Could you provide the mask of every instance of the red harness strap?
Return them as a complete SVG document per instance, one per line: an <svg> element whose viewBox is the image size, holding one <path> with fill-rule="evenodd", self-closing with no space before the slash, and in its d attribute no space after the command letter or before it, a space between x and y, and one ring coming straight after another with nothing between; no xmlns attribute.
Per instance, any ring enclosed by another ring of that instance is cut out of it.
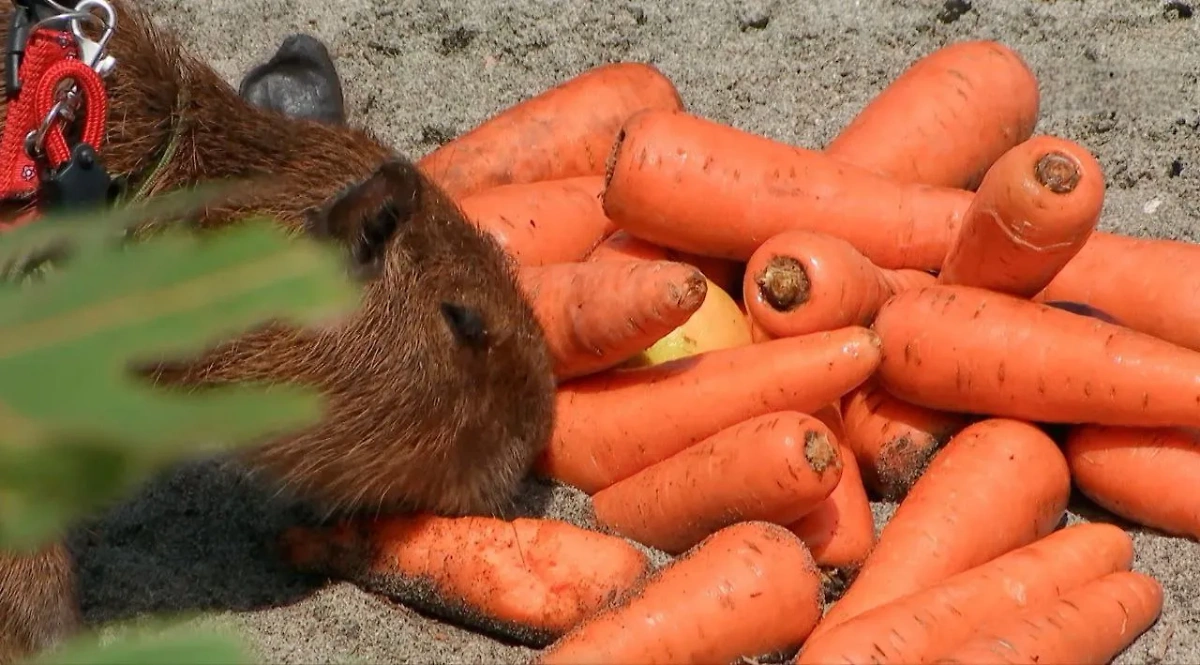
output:
<svg viewBox="0 0 1200 665"><path fill-rule="evenodd" d="M79 59L78 48L70 32L44 28L31 32L18 73L22 84L19 94L9 101L0 144L0 199L32 199L40 188L42 167L27 153L25 145L27 135L37 129L56 103L59 85L68 78L75 82L82 97L83 123L81 139L98 151L104 138L107 109L107 97L103 81L93 69ZM48 166L54 170L70 158L70 150L59 119L55 119L45 137L45 149Z"/></svg>

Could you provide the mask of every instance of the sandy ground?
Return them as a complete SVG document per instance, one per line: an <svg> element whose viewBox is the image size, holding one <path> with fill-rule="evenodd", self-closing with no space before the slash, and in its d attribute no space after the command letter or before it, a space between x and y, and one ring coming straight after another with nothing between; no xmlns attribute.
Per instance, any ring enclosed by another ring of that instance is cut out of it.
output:
<svg viewBox="0 0 1200 665"><path fill-rule="evenodd" d="M498 110L596 64L620 59L653 61L676 82L691 111L778 139L820 148L887 82L917 57L955 39L998 38L1023 53L1042 82L1041 130L1071 138L1094 150L1108 173L1109 196L1102 226L1132 234L1195 239L1200 175L1200 104L1197 89L1200 17L1192 18L1190 5L1149 0L977 0L973 3L925 0L748 2L477 0L368 2L364 0L153 0L162 23L175 29L233 83L253 63L266 58L287 33L306 30L328 41L344 78L352 121L370 126L414 158ZM217 463L199 463L166 475L134 499L76 534L74 543L81 559L85 612L95 625L161 612L201 612L198 622L234 629L245 637L263 662L312 663L338 662L383 663L520 662L529 651L429 619L346 584L323 585L294 576L274 562L271 537L296 515ZM1165 584L1166 606L1161 622L1120 658L1120 662L1200 663L1200 544L1136 531L1137 566ZM551 494L550 514L569 518L581 513L585 499L564 488L541 488Z"/></svg>

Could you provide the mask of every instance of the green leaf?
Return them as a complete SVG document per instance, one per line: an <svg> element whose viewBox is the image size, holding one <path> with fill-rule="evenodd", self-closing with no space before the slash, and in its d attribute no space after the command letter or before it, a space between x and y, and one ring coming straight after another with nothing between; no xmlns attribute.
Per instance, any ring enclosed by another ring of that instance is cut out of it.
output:
<svg viewBox="0 0 1200 665"><path fill-rule="evenodd" d="M18 547L48 536L65 520L123 492L158 465L213 445L228 445L310 424L321 416L319 395L298 386L237 386L191 392L160 390L129 372L130 363L194 356L213 344L270 319L308 326L348 312L358 303L358 289L348 277L341 254L333 247L289 237L277 224L252 220L219 232L199 235L178 228L126 246L107 244L105 251L78 251L48 279L19 288L0 289L0 541Z"/></svg>
<svg viewBox="0 0 1200 665"><path fill-rule="evenodd" d="M238 641L229 637L204 631L169 628L165 630L142 629L117 638L108 643L101 643L94 634L85 634L52 651L42 654L30 661L31 665L161 665L185 663L191 665L248 665L252 662L246 650Z"/></svg>
<svg viewBox="0 0 1200 665"><path fill-rule="evenodd" d="M147 219L169 219L197 211L227 190L223 184L212 183L196 188L168 193L143 203L105 211L100 215L92 211L55 213L39 217L35 223L27 224L0 234L0 277L13 269L15 264L51 251L68 249L73 253L103 250L120 242L128 228Z"/></svg>
<svg viewBox="0 0 1200 665"><path fill-rule="evenodd" d="M271 223L248 222L210 237L174 232L115 251L77 257L55 279L28 289L0 291L0 436L20 442L45 439L51 432L145 441L163 438L244 437L247 428L227 410L248 414L298 404L291 390L278 389L278 395L221 389L186 395L155 390L128 372L131 361L193 356L212 344L271 318L303 326L345 313L358 299L336 254L313 243L290 240Z"/></svg>

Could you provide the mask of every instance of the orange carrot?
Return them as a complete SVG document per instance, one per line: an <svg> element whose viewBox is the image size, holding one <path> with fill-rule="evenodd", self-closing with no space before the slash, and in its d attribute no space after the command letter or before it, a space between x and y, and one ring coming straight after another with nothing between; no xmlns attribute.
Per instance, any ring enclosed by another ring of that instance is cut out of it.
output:
<svg viewBox="0 0 1200 665"><path fill-rule="evenodd" d="M879 362L877 339L868 329L851 328L709 352L646 368L607 373L563 383L557 392L555 432L537 467L540 472L592 494L725 429L753 417L786 410L809 412L839 398L873 373Z"/></svg>
<svg viewBox="0 0 1200 665"><path fill-rule="evenodd" d="M967 425L966 418L959 414L932 410L905 402L891 395L872 378L847 394L843 400L843 416L846 434L842 439L853 451L862 470L865 484L884 501L900 501L924 471L933 457L953 435Z"/></svg>
<svg viewBox="0 0 1200 665"><path fill-rule="evenodd" d="M641 261L622 263L566 263L522 268L519 274L521 285L546 335L555 363L555 375L561 379L583 376L620 364L642 351L686 321L704 302L708 286L704 276L695 268L682 263Z"/></svg>
<svg viewBox="0 0 1200 665"><path fill-rule="evenodd" d="M1079 425L1067 434L1064 450L1077 488L1096 504L1115 514L1140 524L1174 535L1200 540L1200 498L1192 489L1200 475L1200 431L1189 428L1144 428Z"/></svg>
<svg viewBox="0 0 1200 665"><path fill-rule="evenodd" d="M982 621L1050 601L1064 592L1110 573L1130 569L1134 555L1132 538L1119 527L1101 523L1084 523L1064 528L1032 543L950 577L940 583L868 611L805 643L794 665L818 665L826 663L866 663L906 665L926 664L968 639Z"/></svg>
<svg viewBox="0 0 1200 665"><path fill-rule="evenodd" d="M293 528L285 532L282 543L287 561L302 570L337 576L435 615L532 644L543 645L565 633L634 585L648 570L648 561L640 551L620 538L597 533L555 520L521 518L511 521L482 517L451 518L420 514L341 523L328 529Z"/></svg>
<svg viewBox="0 0 1200 665"><path fill-rule="evenodd" d="M1060 598L1004 617L982 627L978 634L936 662L966 664L1018 663L1032 665L1052 663L1068 663L1084 665L1103 665L1109 663L1156 622L1162 611L1163 593L1161 586L1153 577L1137 572L1121 571L1109 574L1065 593Z"/></svg>
<svg viewBox="0 0 1200 665"><path fill-rule="evenodd" d="M975 286L1028 298L1040 292L1081 249L1099 221L1105 194L1104 176L1101 166L1089 151L1076 143L1054 136L1036 136L1009 150L988 170L965 216L961 230L946 257L938 278L940 283Z"/></svg>
<svg viewBox="0 0 1200 665"><path fill-rule="evenodd" d="M620 603L596 615L546 649L535 662L539 665L580 665L585 664L630 665L730 663L740 656L754 656L797 647L819 619L823 599L818 573L809 553L801 542L783 527L765 522L742 522L720 530L654 575Z"/></svg>
<svg viewBox="0 0 1200 665"><path fill-rule="evenodd" d="M994 415L1046 422L1149 426L1166 425L1200 426L1200 353L1112 324L1004 294L963 286L937 286L900 293L882 307L873 325L884 342L884 357L878 374L882 386L898 398L933 409Z"/></svg>
<svg viewBox="0 0 1200 665"><path fill-rule="evenodd" d="M627 231L619 229L609 236L588 255L588 261L611 260L671 260L672 252L676 255L683 254L630 235Z"/></svg>
<svg viewBox="0 0 1200 665"><path fill-rule="evenodd" d="M968 426L947 444L916 483L883 530L874 549L845 595L831 608L810 638L814 640L834 627L865 612L932 585L1034 541L1053 531L1064 514L1071 487L1067 464L1055 443L1034 425L1015 420L989 419Z"/></svg>
<svg viewBox="0 0 1200 665"><path fill-rule="evenodd" d="M857 463L851 450L844 445L838 450L843 466L840 480L832 493L813 510L787 527L804 541L819 566L835 569L839 581L844 584L853 577L874 546L876 539L873 516Z"/></svg>
<svg viewBox="0 0 1200 665"><path fill-rule="evenodd" d="M881 269L872 263L849 243L834 236L802 230L791 230L771 237L756 250L748 261L742 286L743 301L754 320L773 336L792 336L856 325L869 325L881 305L896 292L934 284L938 279L925 271Z"/></svg>
<svg viewBox="0 0 1200 665"><path fill-rule="evenodd" d="M538 265L580 261L613 229L613 224L604 214L600 201L603 179L599 175L498 186L461 199L460 205L466 217L491 234L520 265Z"/></svg>
<svg viewBox="0 0 1200 665"><path fill-rule="evenodd" d="M787 527L803 540L822 570L824 588L827 599L839 597L857 573L858 568L874 546L876 539L874 519L859 467L852 450L846 445L845 426L840 399L813 411L813 416L825 424L839 443L839 456L843 463L842 476L832 494L807 514Z"/></svg>
<svg viewBox="0 0 1200 665"><path fill-rule="evenodd" d="M845 430L841 407L841 399L832 402L812 411L812 415L827 426L839 444L845 440Z"/></svg>
<svg viewBox="0 0 1200 665"><path fill-rule="evenodd" d="M756 344L778 338L768 333L752 316L746 315L750 325L751 341Z"/></svg>
<svg viewBox="0 0 1200 665"><path fill-rule="evenodd" d="M887 268L939 269L973 195L965 191L899 183L817 152L784 144L697 116L675 111L644 111L627 120L614 147L603 199L606 214L629 233L654 243L697 254L745 260L768 238L791 228L815 231L845 239L875 264Z"/></svg>
<svg viewBox="0 0 1200 665"><path fill-rule="evenodd" d="M633 236L623 230L617 230L609 236L588 255L588 261L625 260L633 259L650 260L666 260L687 263L700 269L706 277L725 290L734 293L740 293L741 280L744 266L739 262L687 253L660 246Z"/></svg>
<svg viewBox="0 0 1200 665"><path fill-rule="evenodd" d="M873 98L826 148L827 154L902 182L974 189L987 169L1008 149L1031 136L1039 114L1039 92L1036 78L1017 53L994 41L963 41L946 46L918 60Z"/></svg>
<svg viewBox="0 0 1200 665"><path fill-rule="evenodd" d="M441 146L419 160L418 166L453 198L457 199L500 185L604 174L606 158L623 122L637 112L647 109L683 109L683 103L672 82L651 64L633 62L600 65L501 111L470 131Z"/></svg>
<svg viewBox="0 0 1200 665"><path fill-rule="evenodd" d="M716 531L739 521L766 521L778 524L790 524L815 508L832 493L842 475L842 462L832 432L817 418L791 410L756 417L720 431L709 438L604 489L592 496L597 523L619 535L673 554L681 553Z"/></svg>
<svg viewBox="0 0 1200 665"><path fill-rule="evenodd" d="M1200 269L1200 244L1165 239L1135 238L1097 231L1074 258L1065 265L1039 296L1044 300L1062 300L1083 303L1102 310L1128 327L1190 349L1200 351Z"/></svg>

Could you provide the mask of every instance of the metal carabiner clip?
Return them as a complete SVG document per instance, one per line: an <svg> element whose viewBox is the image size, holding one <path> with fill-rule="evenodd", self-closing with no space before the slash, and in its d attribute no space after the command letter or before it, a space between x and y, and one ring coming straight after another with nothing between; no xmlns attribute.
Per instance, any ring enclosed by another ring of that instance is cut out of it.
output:
<svg viewBox="0 0 1200 665"><path fill-rule="evenodd" d="M108 44L116 30L117 17L114 8L107 0L81 0L76 3L75 11L94 17L90 10L95 7L99 9L106 15L100 20L103 26L102 33L98 41L93 41L83 33L82 22L77 19L71 21L71 31L79 48L81 60L95 71L99 76L104 77L112 70L116 63L116 59L106 53Z"/></svg>
<svg viewBox="0 0 1200 665"><path fill-rule="evenodd" d="M78 0L71 8L53 0L13 0L13 9L6 42L5 75L5 86L6 98L10 100L19 93L22 83L19 77L19 71L29 37L34 31L46 25L65 20L70 21L70 30L80 52L80 58L102 77L106 77L116 64L116 59L105 54L106 48L115 31L117 18L114 8L105 0ZM102 26L102 34L98 42L92 40L84 34L82 26L84 21ZM101 19L91 12L92 7L101 9L105 16Z"/></svg>
<svg viewBox="0 0 1200 665"><path fill-rule="evenodd" d="M103 77L116 63L115 59L105 55L106 45L115 32L116 15L112 6L105 0L80 0L74 9L67 9L64 13L39 21L31 30L35 30L43 24L65 20L70 22L70 29L80 49L80 60ZM61 117L72 122L78 101L78 85L71 85L53 106L35 130L31 131L25 138L25 151L32 159L43 153L45 138L55 120ZM83 21L101 24L102 28L100 42L92 41L81 31ZM99 8L107 14L104 20L88 10L94 7ZM51 0L46 0L57 7L62 7Z"/></svg>

